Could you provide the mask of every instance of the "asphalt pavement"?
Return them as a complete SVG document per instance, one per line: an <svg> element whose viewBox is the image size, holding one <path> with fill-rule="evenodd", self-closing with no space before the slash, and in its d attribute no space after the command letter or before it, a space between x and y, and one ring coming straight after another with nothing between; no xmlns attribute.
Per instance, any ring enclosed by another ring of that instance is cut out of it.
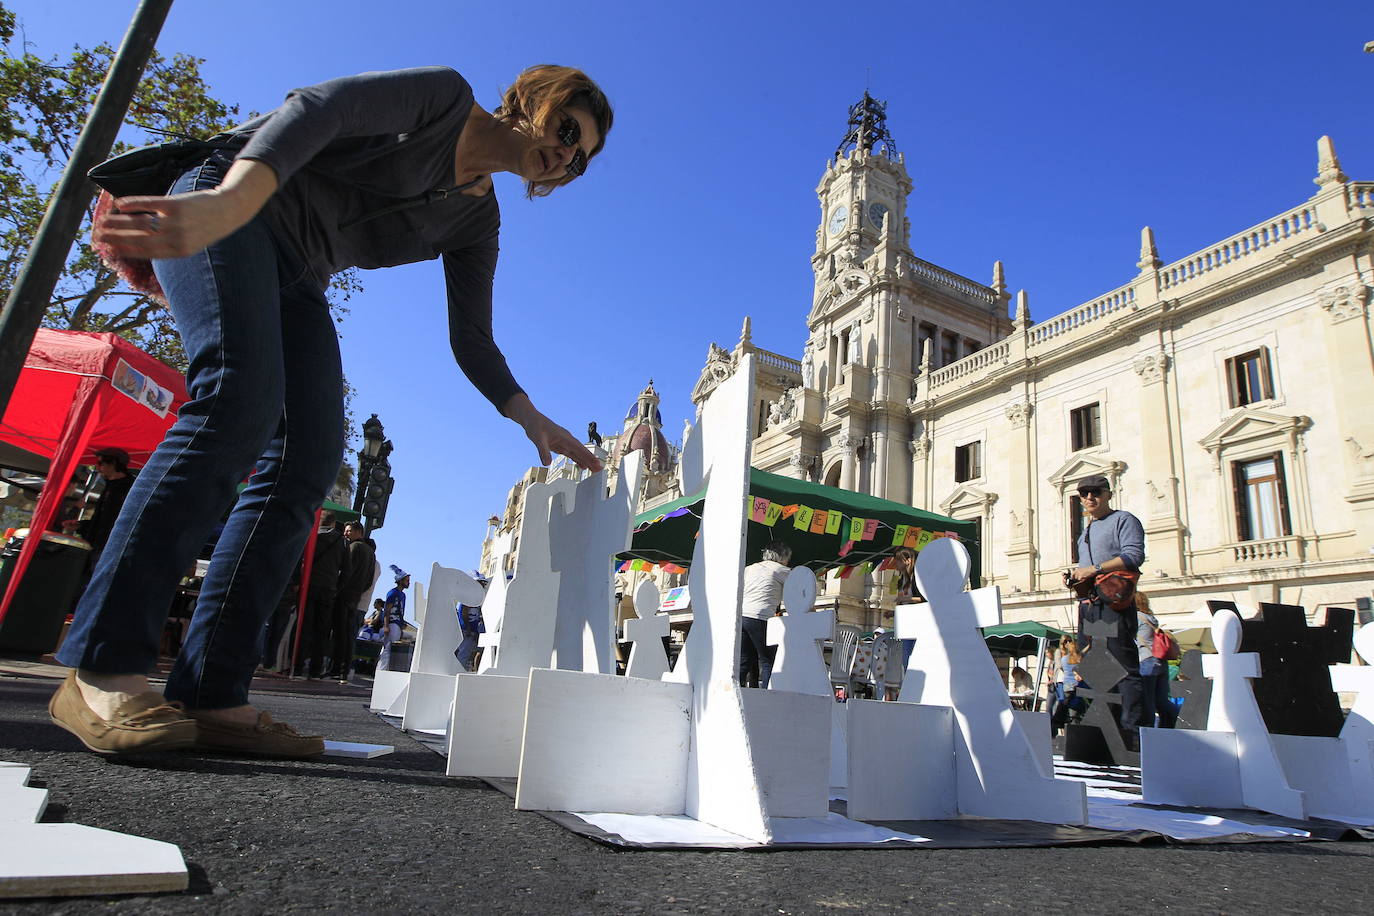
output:
<svg viewBox="0 0 1374 916"><path fill-rule="evenodd" d="M477 780L445 777L442 758L366 710L367 689L269 678L256 680L253 702L283 721L331 739L395 745L395 754L367 760L265 761L183 752L125 760L100 758L47 720L46 705L61 672L48 666L0 662L0 759L33 766L35 784L50 790L46 820L85 824L176 843L189 864L190 889L178 894L0 902L0 913L402 913L827 914L925 911L1053 913L1157 912L1256 913L1368 912L1374 843L1356 841L1225 845L1124 844L1032 849L650 852L615 850L568 832L540 815L515 811L511 799Z"/></svg>

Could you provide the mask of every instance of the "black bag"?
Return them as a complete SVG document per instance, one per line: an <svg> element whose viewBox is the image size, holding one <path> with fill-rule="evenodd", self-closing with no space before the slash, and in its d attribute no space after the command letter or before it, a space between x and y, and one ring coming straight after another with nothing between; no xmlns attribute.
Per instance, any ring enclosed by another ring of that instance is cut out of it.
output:
<svg viewBox="0 0 1374 916"><path fill-rule="evenodd" d="M231 134L220 134L208 139L187 138L139 148L106 160L87 171L88 178L116 198L131 196L164 195L180 175L219 150L238 150L246 143L247 137Z"/></svg>

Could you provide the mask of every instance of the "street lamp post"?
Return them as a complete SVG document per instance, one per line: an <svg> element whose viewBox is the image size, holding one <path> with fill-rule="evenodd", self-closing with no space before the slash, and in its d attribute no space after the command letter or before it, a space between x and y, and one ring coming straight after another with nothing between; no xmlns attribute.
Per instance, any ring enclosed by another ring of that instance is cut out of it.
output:
<svg viewBox="0 0 1374 916"><path fill-rule="evenodd" d="M382 424L375 413L363 425L364 446L358 454L359 462L359 484L356 489L354 507L362 517L365 533L369 535L383 524L387 505L394 483L391 473L389 456L393 450L393 443L386 438Z"/></svg>

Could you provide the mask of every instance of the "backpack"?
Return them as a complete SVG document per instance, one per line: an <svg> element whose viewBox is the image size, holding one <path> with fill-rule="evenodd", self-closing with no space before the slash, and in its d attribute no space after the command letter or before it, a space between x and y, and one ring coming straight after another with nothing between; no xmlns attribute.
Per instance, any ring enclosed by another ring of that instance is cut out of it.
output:
<svg viewBox="0 0 1374 916"><path fill-rule="evenodd" d="M1154 630L1151 653L1154 658L1166 661L1179 659L1181 654L1178 642L1167 630L1156 626Z"/></svg>

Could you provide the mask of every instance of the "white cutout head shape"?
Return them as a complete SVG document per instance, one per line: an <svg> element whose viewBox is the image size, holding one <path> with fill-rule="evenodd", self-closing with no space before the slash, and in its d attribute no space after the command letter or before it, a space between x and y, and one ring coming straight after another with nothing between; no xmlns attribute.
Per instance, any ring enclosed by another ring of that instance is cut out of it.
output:
<svg viewBox="0 0 1374 916"><path fill-rule="evenodd" d="M636 587L633 598L634 609L640 618L648 618L657 613L660 602L660 593L656 584L651 579L645 579Z"/></svg>
<svg viewBox="0 0 1374 916"><path fill-rule="evenodd" d="M1354 638L1354 646L1359 655L1367 665L1374 665L1374 622L1360 627Z"/></svg>
<svg viewBox="0 0 1374 916"><path fill-rule="evenodd" d="M935 601L937 596L942 596L963 591L969 575L970 563L967 552L956 540L949 538L935 538L918 555L915 573L918 588L928 601Z"/></svg>
<svg viewBox="0 0 1374 916"><path fill-rule="evenodd" d="M1237 653L1241 644L1242 630L1240 619L1235 613L1227 610L1221 610L1214 615L1211 627L1214 645L1218 654L1227 655L1232 655Z"/></svg>
<svg viewBox="0 0 1374 916"><path fill-rule="evenodd" d="M783 598L788 614L809 612L814 606L817 593L817 581L814 573L807 567L799 566L792 569L784 582Z"/></svg>
<svg viewBox="0 0 1374 916"><path fill-rule="evenodd" d="M476 580L461 570L455 570L455 586L454 595L458 603L472 607L481 606L486 596L486 589Z"/></svg>

